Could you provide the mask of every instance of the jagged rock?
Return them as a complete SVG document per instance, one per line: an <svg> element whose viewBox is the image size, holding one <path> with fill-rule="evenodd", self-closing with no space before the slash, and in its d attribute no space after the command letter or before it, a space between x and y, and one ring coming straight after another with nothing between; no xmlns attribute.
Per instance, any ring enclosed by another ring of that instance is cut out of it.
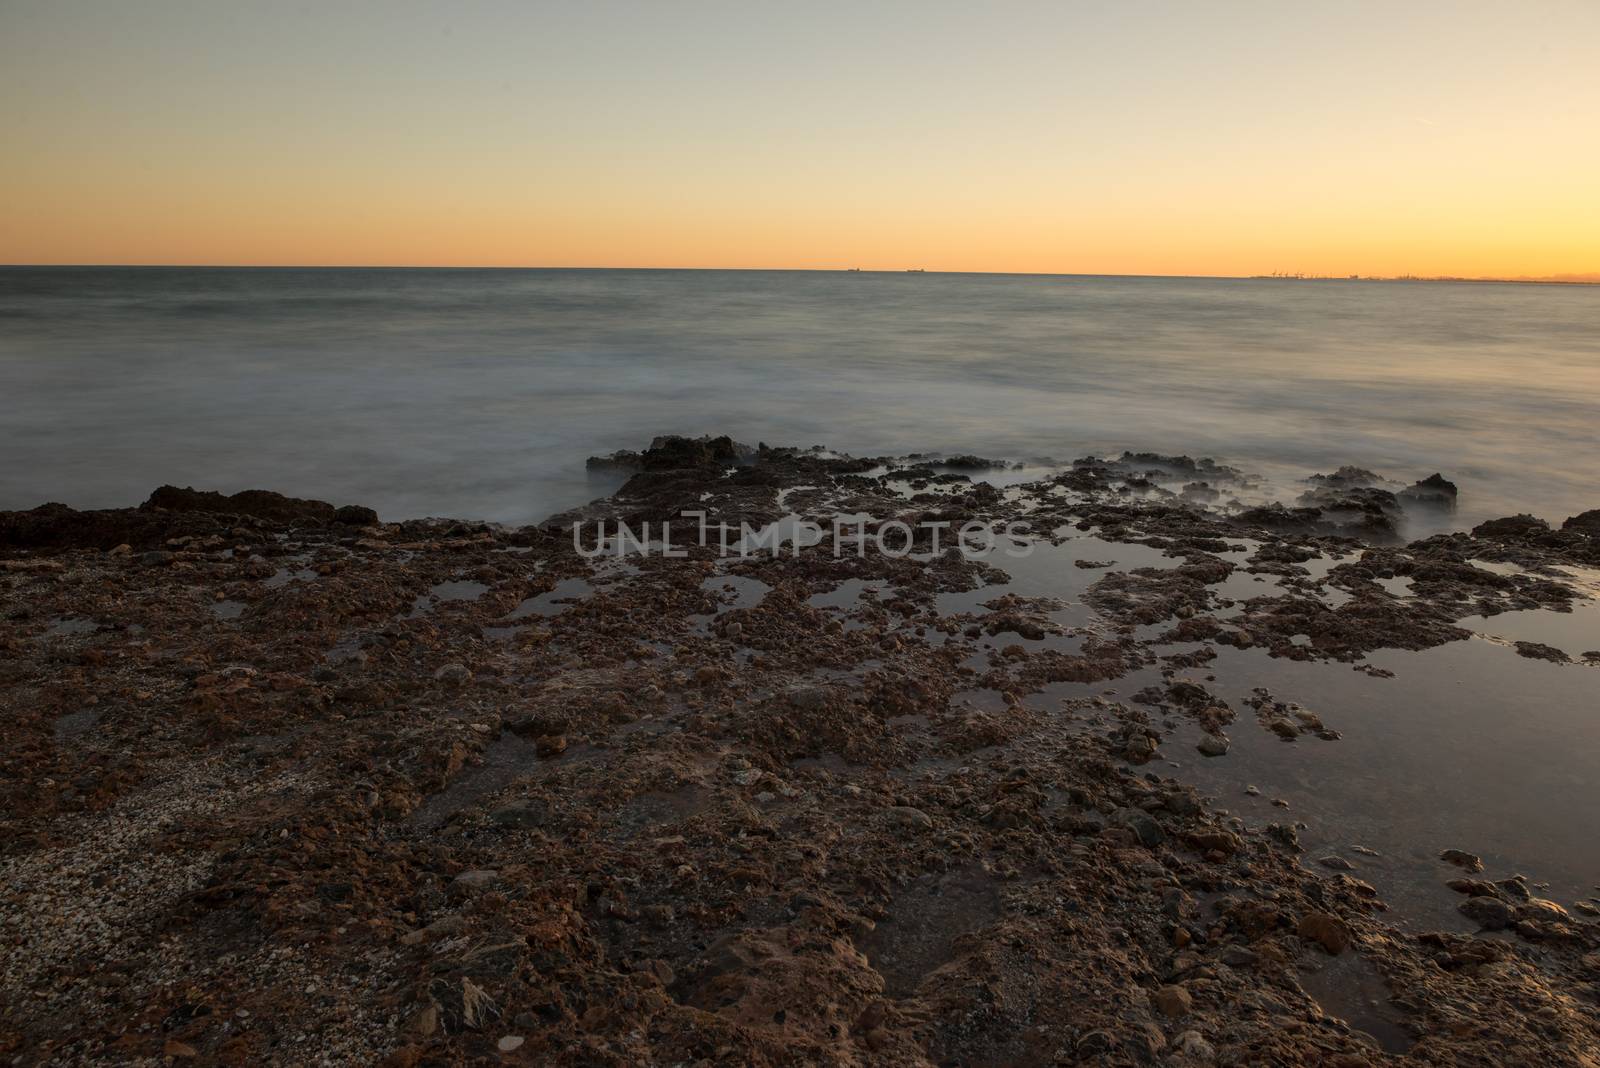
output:
<svg viewBox="0 0 1600 1068"><path fill-rule="evenodd" d="M1438 472L1399 492L1398 497L1403 502L1423 507L1447 511L1455 509L1458 496L1458 487Z"/></svg>
<svg viewBox="0 0 1600 1068"><path fill-rule="evenodd" d="M349 525L368 526L377 524L380 520L377 512L372 508L356 505L346 505L337 509L332 518L334 522Z"/></svg>
<svg viewBox="0 0 1600 1068"><path fill-rule="evenodd" d="M1600 538L1600 509L1593 509L1568 518L1562 524L1562 531L1572 531Z"/></svg>
<svg viewBox="0 0 1600 1068"><path fill-rule="evenodd" d="M1473 528L1472 535L1493 538L1526 536L1532 534L1549 532L1550 528L1547 522L1529 514L1524 513L1487 521Z"/></svg>
<svg viewBox="0 0 1600 1068"><path fill-rule="evenodd" d="M292 498L276 492L261 490L246 490L231 495L165 485L156 489L141 506L141 510L162 510L174 512L203 512L254 517L281 522L310 521L325 523L333 520L337 511L332 504L320 500Z"/></svg>
<svg viewBox="0 0 1600 1068"><path fill-rule="evenodd" d="M645 471L659 471L701 467L709 465L725 466L749 462L754 458L755 450L734 441L726 435L716 437L706 436L696 439L672 435L655 438L640 457L640 466Z"/></svg>

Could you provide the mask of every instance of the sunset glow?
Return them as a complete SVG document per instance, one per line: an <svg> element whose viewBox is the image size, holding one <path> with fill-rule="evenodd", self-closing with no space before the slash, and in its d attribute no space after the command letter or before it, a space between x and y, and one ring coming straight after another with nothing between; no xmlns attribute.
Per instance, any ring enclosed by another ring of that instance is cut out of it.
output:
<svg viewBox="0 0 1600 1068"><path fill-rule="evenodd" d="M0 263L499 265L904 269L1090 273L1552 276L1600 272L1600 76L1600 5L1548 4L1538 18L1488 4L1342 5L1314 11L1285 5L1129 5L1125 11L1048 3L1011 4L1007 18L975 5L842 5L420 4L7 3L0 7L0 144Z"/></svg>

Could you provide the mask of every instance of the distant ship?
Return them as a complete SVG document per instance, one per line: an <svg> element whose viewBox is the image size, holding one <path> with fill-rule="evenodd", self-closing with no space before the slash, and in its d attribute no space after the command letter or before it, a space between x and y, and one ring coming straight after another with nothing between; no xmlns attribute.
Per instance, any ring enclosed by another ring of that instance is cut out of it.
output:
<svg viewBox="0 0 1600 1068"><path fill-rule="evenodd" d="M906 269L906 273L925 273L925 269L919 268L915 268L911 269Z"/></svg>

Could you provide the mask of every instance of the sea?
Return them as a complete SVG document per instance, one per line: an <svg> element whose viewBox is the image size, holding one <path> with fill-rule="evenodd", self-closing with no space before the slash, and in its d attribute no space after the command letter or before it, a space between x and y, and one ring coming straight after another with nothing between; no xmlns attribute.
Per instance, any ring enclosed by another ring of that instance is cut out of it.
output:
<svg viewBox="0 0 1600 1068"><path fill-rule="evenodd" d="M967 453L1020 460L1064 460L1131 449L1212 457L1281 484L1287 498L1307 475L1354 463L1406 484L1439 471L1462 487L1456 524L1524 511L1556 521L1600 503L1600 286L909 273L679 270L9 267L0 280L0 509L58 501L82 508L135 505L164 482L230 492L254 487L376 508L385 519L438 516L525 524L611 492L617 476L585 469L586 456L645 445L658 433L729 434L750 444L821 445L850 454Z"/></svg>

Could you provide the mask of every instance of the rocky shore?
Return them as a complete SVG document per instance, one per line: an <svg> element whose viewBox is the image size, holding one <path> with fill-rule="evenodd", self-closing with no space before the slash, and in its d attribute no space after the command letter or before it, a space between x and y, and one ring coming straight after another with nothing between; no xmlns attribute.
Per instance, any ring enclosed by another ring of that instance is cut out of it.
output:
<svg viewBox="0 0 1600 1068"><path fill-rule="evenodd" d="M1207 665L1229 648L1375 671L1367 655L1464 641L1463 619L1529 609L1564 612L1591 595L1572 575L1600 567L1600 511L1552 524L1524 515L1407 543L1407 515L1453 508L1457 489L1442 475L1398 483L1351 467L1311 479L1298 501L1253 503L1246 474L1206 460L1138 454L1012 470L981 456L874 458L673 437L591 462L635 472L612 498L521 530L446 520L383 522L369 510L254 491L228 496L163 486L140 508L85 513L58 505L0 515L0 1062L22 1064L1484 1065L1600 1063L1600 913L1546 899L1529 879L1485 871L1469 842L1438 861L1440 893L1460 895L1461 930L1403 926L1345 858L1306 856L1292 819L1256 823L1228 812L1178 772L1182 762L1223 760L1239 731L1338 745L1340 725L1263 690L1244 703L1207 685ZM1527 641L1516 652L1590 671L1600 653ZM671 545L599 541L583 531L674 527ZM734 529L733 552L686 535L706 524ZM827 533L812 545L783 538L803 522Z"/></svg>

